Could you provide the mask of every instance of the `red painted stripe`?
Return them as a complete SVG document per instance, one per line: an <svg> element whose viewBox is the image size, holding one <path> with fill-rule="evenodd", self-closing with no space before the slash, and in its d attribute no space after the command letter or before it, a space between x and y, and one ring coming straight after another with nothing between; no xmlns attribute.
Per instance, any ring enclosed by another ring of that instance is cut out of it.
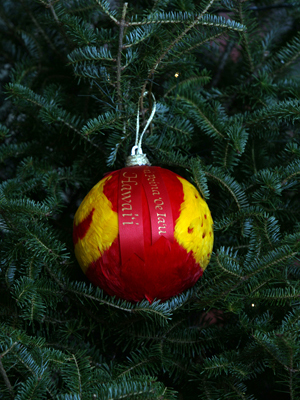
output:
<svg viewBox="0 0 300 400"><path fill-rule="evenodd" d="M77 225L74 225L73 234L73 242L75 246L79 239L83 239L85 236L92 222L92 217L95 209L93 208L92 210L86 218Z"/></svg>

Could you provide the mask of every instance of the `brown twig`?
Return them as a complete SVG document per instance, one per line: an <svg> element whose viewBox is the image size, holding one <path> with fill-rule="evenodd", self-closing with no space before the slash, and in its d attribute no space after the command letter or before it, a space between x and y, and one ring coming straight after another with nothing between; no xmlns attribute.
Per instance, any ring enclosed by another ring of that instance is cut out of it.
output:
<svg viewBox="0 0 300 400"><path fill-rule="evenodd" d="M0 357L0 372L4 380L6 387L7 387L11 397L13 399L15 398L14 391L12 386L7 375L2 362L2 354Z"/></svg>
<svg viewBox="0 0 300 400"><path fill-rule="evenodd" d="M123 39L125 24L125 17L128 4L129 3L124 3L122 14L121 22L120 25L119 38L119 42L117 60L117 92L118 98L119 110L122 110L122 101L121 82L121 71L122 67L121 64L121 60L123 45Z"/></svg>
<svg viewBox="0 0 300 400"><path fill-rule="evenodd" d="M30 9L27 7L24 1L25 0L20 0L21 3L23 7L27 13L30 17L32 21L45 40L54 52L58 55L60 55L60 54L53 44L49 37L46 33L42 28L35 17L34 16Z"/></svg>
<svg viewBox="0 0 300 400"><path fill-rule="evenodd" d="M62 23L61 22L58 17L53 6L53 1L49 0L48 1L48 8L49 8L54 19L56 23L57 24L61 34L65 41L68 46L72 49L75 47L71 41L69 40L68 36L67 36Z"/></svg>

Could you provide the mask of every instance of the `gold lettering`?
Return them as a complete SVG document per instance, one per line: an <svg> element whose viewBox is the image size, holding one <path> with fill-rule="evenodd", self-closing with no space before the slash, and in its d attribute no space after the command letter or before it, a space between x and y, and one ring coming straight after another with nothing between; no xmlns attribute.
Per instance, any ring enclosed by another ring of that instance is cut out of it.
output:
<svg viewBox="0 0 300 400"><path fill-rule="evenodd" d="M162 227L158 227L158 231L159 235L162 234L166 234L166 231L164 231L160 230L164 228Z"/></svg>
<svg viewBox="0 0 300 400"><path fill-rule="evenodd" d="M154 203L160 203L157 205L161 205L161 207L164 203L162 199L160 198L157 199L156 200L155 198Z"/></svg>
<svg viewBox="0 0 300 400"><path fill-rule="evenodd" d="M162 217L166 217L166 214L161 214L157 213L157 216L160 217L161 216Z"/></svg>
<svg viewBox="0 0 300 400"><path fill-rule="evenodd" d="M123 180L121 181L122 185L126 184L127 183L131 183L135 185L136 185L139 183L133 180L137 178L137 174L135 173L130 174L132 175L128 175L128 172L126 171L124 172L123 173L123 177L124 177L128 180Z"/></svg>
<svg viewBox="0 0 300 400"><path fill-rule="evenodd" d="M131 199L127 200L127 199L131 197L131 195L127 196L123 196L125 197L122 196L122 202L123 201L127 203L131 203Z"/></svg>
<svg viewBox="0 0 300 400"><path fill-rule="evenodd" d="M129 225L133 224L133 220L132 222L123 222L123 225L126 225L131 224Z"/></svg>
<svg viewBox="0 0 300 400"><path fill-rule="evenodd" d="M122 195L122 199L126 199L131 197L131 191L129 191L125 193L120 194Z"/></svg>
<svg viewBox="0 0 300 400"><path fill-rule="evenodd" d="M127 185L123 184L121 188L121 191L126 190L127 190L131 191L131 185Z"/></svg>
<svg viewBox="0 0 300 400"><path fill-rule="evenodd" d="M133 181L129 180L133 178L131 178L129 176L127 181L123 181L123 179L121 182L123 187L123 185L130 182L132 184L137 185L138 183L137 181Z"/></svg>
<svg viewBox="0 0 300 400"><path fill-rule="evenodd" d="M132 205L127 203L123 203L125 204L122 204L122 211L128 210L131 211L132 209Z"/></svg>
<svg viewBox="0 0 300 400"><path fill-rule="evenodd" d="M157 209L161 211L162 209L163 211L163 207L162 207L164 204L163 200L160 198L156 199L155 198L154 202L156 205L155 204L155 209Z"/></svg>
<svg viewBox="0 0 300 400"><path fill-rule="evenodd" d="M127 172L126 170L123 174L124 177L129 178L137 178L137 174L135 173L133 173L133 176L127 176Z"/></svg>
<svg viewBox="0 0 300 400"><path fill-rule="evenodd" d="M165 224L165 219L161 217L158 217L158 221L159 225L160 223Z"/></svg>

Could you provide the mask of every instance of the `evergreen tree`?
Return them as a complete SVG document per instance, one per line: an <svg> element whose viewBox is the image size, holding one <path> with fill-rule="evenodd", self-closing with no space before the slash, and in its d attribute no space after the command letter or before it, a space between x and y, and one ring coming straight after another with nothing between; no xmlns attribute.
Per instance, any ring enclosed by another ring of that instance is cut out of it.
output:
<svg viewBox="0 0 300 400"><path fill-rule="evenodd" d="M99 0L2 0L0 6L0 77L2 85L0 112L0 159L1 163L0 210L1 252L0 399L114 400L121 399L195 399L208 400L231 399L300 399L300 322L299 205L300 149L299 2L220 0L137 0L127 3ZM157 111L143 141L143 148L152 164L176 171L194 184L208 203L214 220L215 244L211 261L203 276L193 288L167 301L131 303L111 297L89 283L81 271L74 255L72 240L73 217L82 199L106 172L123 167L135 139L137 104L141 106L141 123L145 123L153 106L152 93L157 100Z"/></svg>

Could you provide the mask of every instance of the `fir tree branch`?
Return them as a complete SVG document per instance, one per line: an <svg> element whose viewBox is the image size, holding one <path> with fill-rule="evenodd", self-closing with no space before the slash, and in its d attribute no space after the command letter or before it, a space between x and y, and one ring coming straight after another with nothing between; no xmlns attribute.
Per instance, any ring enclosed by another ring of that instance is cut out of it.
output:
<svg viewBox="0 0 300 400"><path fill-rule="evenodd" d="M118 51L117 60L117 93L118 99L119 109L121 112L123 108L122 101L121 80L121 69L122 71L121 61L123 45L123 40L125 24L125 19L128 3L124 3L123 7L122 16L120 24L119 39Z"/></svg>
<svg viewBox="0 0 300 400"><path fill-rule="evenodd" d="M300 56L300 41L299 37L296 36L292 42L288 44L286 49L282 49L288 52L293 52L293 47L291 46L292 44L296 47L298 47L298 51L295 51L286 63L285 60L280 60L283 62L279 68L272 72L272 75L275 75L280 74L287 68L295 62ZM277 57L281 58L281 57L285 59L288 55L283 53L282 55L280 51L277 55Z"/></svg>
<svg viewBox="0 0 300 400"><path fill-rule="evenodd" d="M82 387L81 378L81 374L77 359L76 358L74 354L72 354L72 358L68 360L72 360L73 359L75 364L78 378L78 392L81 398L82 392Z"/></svg>
<svg viewBox="0 0 300 400"><path fill-rule="evenodd" d="M47 8L49 8L57 25L58 25L59 30L66 43L70 48L74 48L74 47L73 43L69 40L68 36L67 36L62 24L57 15L53 6L53 0L48 0L48 4Z"/></svg>
<svg viewBox="0 0 300 400"><path fill-rule="evenodd" d="M69 288L67 288L67 291L81 297L85 297L86 298L102 304L105 304L111 307L127 312L131 313L135 313L139 312L139 308L127 308L118 303L114 303L112 298L112 301L108 301L102 298L98 298L95 296L85 293ZM146 313L155 314L159 317L168 320L170 316L167 316L163 313L159 311L152 308L148 308L144 306L141 310L141 311Z"/></svg>
<svg viewBox="0 0 300 400"><path fill-rule="evenodd" d="M87 61L94 62L105 61L116 62L117 60L113 58L110 52L110 51L103 47L99 48L98 48L94 46L88 46L73 50L68 56L70 66L71 65L78 65L78 63L86 63Z"/></svg>
<svg viewBox="0 0 300 400"><path fill-rule="evenodd" d="M101 0L95 0L97 4L101 7L104 12L115 24L120 25L120 23L110 12L108 7L105 7Z"/></svg>
<svg viewBox="0 0 300 400"><path fill-rule="evenodd" d="M155 0L152 8L152 11L153 13L159 4L161 0Z"/></svg>
<svg viewBox="0 0 300 400"><path fill-rule="evenodd" d="M252 144L251 152L251 156L253 163L254 174L258 173L257 172L256 161L255 157L255 153L254 142Z"/></svg>
<svg viewBox="0 0 300 400"><path fill-rule="evenodd" d="M68 13L72 15L73 14L78 14L86 12L89 10L93 10L97 8L97 6L96 4L94 5L91 4L86 6L76 8L74 7L68 9Z"/></svg>
<svg viewBox="0 0 300 400"><path fill-rule="evenodd" d="M280 74L284 71L283 70L287 68L297 60L300 56L300 51L294 55L287 63L281 64L283 65L272 73L274 75Z"/></svg>
<svg viewBox="0 0 300 400"><path fill-rule="evenodd" d="M263 224L263 228L264 234L270 247L273 249L274 249L274 245L272 244L271 239L269 235L268 228L268 220L264 219Z"/></svg>
<svg viewBox="0 0 300 400"><path fill-rule="evenodd" d="M234 41L229 41L231 42L228 42L225 50L218 64L218 69L211 83L211 87L213 87L217 85L220 79L222 73L224 69L228 58L231 52L234 47L235 43Z"/></svg>
<svg viewBox="0 0 300 400"><path fill-rule="evenodd" d="M204 43L213 41L219 37L225 34L223 33L226 33L226 30L225 30L213 35L212 35L208 37L202 41L198 43L193 46L191 46L183 51L181 52L176 53L177 58L178 57L183 54L190 52L204 44Z"/></svg>
<svg viewBox="0 0 300 400"><path fill-rule="evenodd" d="M268 263L244 277L244 280L254 276L260 272L266 269L274 266L285 261L287 261L292 258L293 258L299 254L297 252L293 252L293 253L288 254L276 259L275 257L275 260Z"/></svg>
<svg viewBox="0 0 300 400"><path fill-rule="evenodd" d="M267 353L287 370L291 372L300 372L296 370L290 370L289 366L288 366L284 363L276 352L271 351L270 347L266 344L270 343L266 340L267 338L264 341L263 339L265 338L258 337L260 336L255 333L251 335L253 338ZM276 347L277 349L277 346Z"/></svg>
<svg viewBox="0 0 300 400"><path fill-rule="evenodd" d="M70 116L70 114L65 111L58 106L48 103L45 98L37 94L30 89L20 84L9 84L8 89L11 93L13 95L39 107L41 109L47 113L49 113L48 116L51 116L52 122L60 122L78 134L81 138L85 140L102 152L106 154L104 149L95 143L88 137L83 134L71 123L66 120L66 117L70 117L71 122L74 118Z"/></svg>
<svg viewBox="0 0 300 400"><path fill-rule="evenodd" d="M141 99L142 99L144 95L148 81L154 74L157 68L160 63L174 46L179 42L180 42L185 35L202 19L205 14L214 2L216 0L210 0L206 7L184 31L175 39L159 57L155 62L150 71L148 75L148 79L146 80L145 81L143 87L142 86Z"/></svg>
<svg viewBox="0 0 300 400"><path fill-rule="evenodd" d="M48 0L47 8L49 8L54 18L54 19L59 26L60 22L54 9L52 2L52 0Z"/></svg>
<svg viewBox="0 0 300 400"><path fill-rule="evenodd" d="M255 69L254 66L254 64L250 50L249 40L248 33L243 31L242 34L243 41L244 43L245 49L248 59L250 68L250 72L253 73ZM238 11L240 19L241 24L244 25L244 17L243 13L242 4L243 0L239 0L238 3Z"/></svg>
<svg viewBox="0 0 300 400"><path fill-rule="evenodd" d="M159 15L156 19L154 16L145 20L137 22L127 22L125 26L133 26L154 25L161 24L159 25L168 24L188 24L192 22L194 26L199 25L221 28L225 28L230 30L239 31L243 31L244 29L243 25L239 23L233 22L233 25L228 24L223 17L218 17L210 14L202 15L200 19L197 16L197 14L187 13L181 13L177 15L169 15L168 17Z"/></svg>
<svg viewBox="0 0 300 400"><path fill-rule="evenodd" d="M227 268L223 265L220 259L219 254L220 253L216 254L216 260L219 267L228 274L230 274L237 278L242 279L243 279L243 277L237 273L234 272L234 271ZM234 262L235 260L235 262L238 260L233 259Z"/></svg>
<svg viewBox="0 0 300 400"><path fill-rule="evenodd" d="M219 183L220 184L226 188L230 193L234 199L236 203L239 210L241 209L240 203L237 198L237 197L233 191L230 187L230 186L225 183L224 180L221 179L213 174L209 172L205 171L205 174L208 178L217 180Z"/></svg>
<svg viewBox="0 0 300 400"><path fill-rule="evenodd" d="M179 95L177 95L176 99L179 100L183 100L194 108L195 108L197 112L201 117L205 123L209 128L212 131L217 135L214 136L217 136L221 138L221 139L225 139L225 137L224 135L213 123L205 114L200 108L196 102L189 98L185 96Z"/></svg>
<svg viewBox="0 0 300 400"><path fill-rule="evenodd" d="M5 370L2 362L3 354L1 354L0 357L0 373L2 376L6 386L12 399L16 398L15 397L14 391L9 379Z"/></svg>
<svg viewBox="0 0 300 400"><path fill-rule="evenodd" d="M6 25L8 29L9 34L14 38L16 42L20 44L21 46L25 48L27 53L28 53L28 49L27 49L21 36L18 32L17 28L16 27L8 18L4 10L2 5L0 5L0 15L1 19ZM12 62L10 55L7 54L3 52L1 56L5 56L9 62Z"/></svg>
<svg viewBox="0 0 300 400"><path fill-rule="evenodd" d="M253 293L255 293L254 298L254 300L264 300L269 301L273 303L277 300L277 304L283 304L284 300L287 300L287 304L291 304L291 301L297 301L299 297L299 290L296 290L293 286L291 287L288 282L289 287L285 287L284 289L280 288L270 289L266 289L261 292L256 292L263 286L265 286L263 284L251 291ZM269 284L272 280L270 279L264 284Z"/></svg>
<svg viewBox="0 0 300 400"><path fill-rule="evenodd" d="M182 80L178 83L178 82L170 87L165 93L163 97L166 98L170 93L171 92L178 88L179 89L175 92L174 97L176 100L177 96L177 92L181 89L185 90L184 89L189 87L193 85L203 85L207 83L208 83L211 78L209 74L206 70L201 71L201 73L203 75L199 75L191 76L186 79Z"/></svg>
<svg viewBox="0 0 300 400"><path fill-rule="evenodd" d="M61 58L63 58L62 57L61 53L57 51L51 40L44 30L42 28L32 13L27 7L24 2L24 0L20 0L23 7L30 17L34 24L37 28L53 51Z"/></svg>
<svg viewBox="0 0 300 400"><path fill-rule="evenodd" d="M298 172L295 172L292 174L286 177L285 178L281 183L282 187L288 180L290 180L300 174L300 171L296 171Z"/></svg>
<svg viewBox="0 0 300 400"><path fill-rule="evenodd" d="M229 142L227 143L226 143L225 147L224 156L223 167L226 169L228 167L227 162L228 156L229 146L230 146Z"/></svg>
<svg viewBox="0 0 300 400"><path fill-rule="evenodd" d="M127 374L128 374L132 371L144 365L147 365L152 362L158 359L156 358L158 357L154 356L152 357L146 358L141 361L133 366L123 371L119 374L118 373L117 378L120 378Z"/></svg>
<svg viewBox="0 0 300 400"><path fill-rule="evenodd" d="M267 121L268 119L272 120L273 119L279 122L284 121L291 121L293 122L300 119L300 101L297 99L279 101L278 102L267 107L259 109L251 114L245 116L245 126L257 125L263 122L261 121Z"/></svg>
<svg viewBox="0 0 300 400"><path fill-rule="evenodd" d="M272 9L291 8L299 8L300 6L299 4L277 3L279 4L272 4L261 6L253 6L247 7L247 10L254 11L263 11ZM213 13L219 13L228 12L228 9L224 8L223 9L219 8L215 10L212 10Z"/></svg>

